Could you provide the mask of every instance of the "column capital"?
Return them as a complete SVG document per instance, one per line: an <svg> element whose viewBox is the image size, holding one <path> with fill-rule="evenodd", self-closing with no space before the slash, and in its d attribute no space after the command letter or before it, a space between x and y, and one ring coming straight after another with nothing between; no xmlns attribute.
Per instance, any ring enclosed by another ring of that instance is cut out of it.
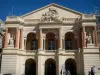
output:
<svg viewBox="0 0 100 75"><path fill-rule="evenodd" d="M8 28L5 28L5 30L8 30Z"/></svg>
<svg viewBox="0 0 100 75"><path fill-rule="evenodd" d="M63 34L62 39L65 39L65 35L64 36Z"/></svg>
<svg viewBox="0 0 100 75"><path fill-rule="evenodd" d="M87 26L82 26L83 32L85 32L85 27Z"/></svg>

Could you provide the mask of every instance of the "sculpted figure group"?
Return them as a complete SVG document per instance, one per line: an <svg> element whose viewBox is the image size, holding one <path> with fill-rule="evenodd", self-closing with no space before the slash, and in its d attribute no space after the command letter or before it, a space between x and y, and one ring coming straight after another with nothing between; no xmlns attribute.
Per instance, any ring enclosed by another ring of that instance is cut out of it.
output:
<svg viewBox="0 0 100 75"><path fill-rule="evenodd" d="M92 43L92 37L91 33L87 33L86 38L87 43L90 44Z"/></svg>

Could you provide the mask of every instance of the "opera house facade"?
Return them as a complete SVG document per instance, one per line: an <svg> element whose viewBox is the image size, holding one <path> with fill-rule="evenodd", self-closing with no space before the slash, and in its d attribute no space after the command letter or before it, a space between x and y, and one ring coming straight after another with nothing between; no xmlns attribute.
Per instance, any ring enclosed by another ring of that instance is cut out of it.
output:
<svg viewBox="0 0 100 75"><path fill-rule="evenodd" d="M85 14L59 5L53 3L31 12L21 16L9 16L7 17L5 22L6 26L5 27L4 42L4 46L2 54L1 73L1 75L8 75L6 74L13 75L61 75L62 67L64 65L66 71L67 69L70 71L71 75L88 75L88 72L91 71L91 68L94 64L96 68L96 75L100 75L100 53L98 45L98 40L96 26L96 19L95 15Z"/></svg>

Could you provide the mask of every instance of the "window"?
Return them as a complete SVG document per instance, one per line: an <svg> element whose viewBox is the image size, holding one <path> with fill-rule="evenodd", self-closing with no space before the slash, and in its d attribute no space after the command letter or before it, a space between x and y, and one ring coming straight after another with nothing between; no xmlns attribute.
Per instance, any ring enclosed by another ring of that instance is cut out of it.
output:
<svg viewBox="0 0 100 75"><path fill-rule="evenodd" d="M37 40L32 40L31 43L31 50L36 50L37 48Z"/></svg>
<svg viewBox="0 0 100 75"><path fill-rule="evenodd" d="M71 50L72 48L72 40L66 40L65 43L65 49L67 50Z"/></svg>
<svg viewBox="0 0 100 75"><path fill-rule="evenodd" d="M55 50L56 48L56 42L54 41L48 41L48 50Z"/></svg>

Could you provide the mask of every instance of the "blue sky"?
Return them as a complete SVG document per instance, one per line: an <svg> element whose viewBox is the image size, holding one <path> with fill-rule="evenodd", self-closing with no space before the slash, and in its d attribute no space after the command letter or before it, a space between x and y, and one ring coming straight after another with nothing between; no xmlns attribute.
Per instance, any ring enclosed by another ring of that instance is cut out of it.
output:
<svg viewBox="0 0 100 75"><path fill-rule="evenodd" d="M94 11L94 9L99 9L100 11L100 0L0 0L0 17L4 22L6 18L6 17L10 15L11 17L12 11L12 7L13 9L13 15L19 16L27 13L42 7L51 3L54 3L67 7L80 12L87 13L93 13Z"/></svg>

